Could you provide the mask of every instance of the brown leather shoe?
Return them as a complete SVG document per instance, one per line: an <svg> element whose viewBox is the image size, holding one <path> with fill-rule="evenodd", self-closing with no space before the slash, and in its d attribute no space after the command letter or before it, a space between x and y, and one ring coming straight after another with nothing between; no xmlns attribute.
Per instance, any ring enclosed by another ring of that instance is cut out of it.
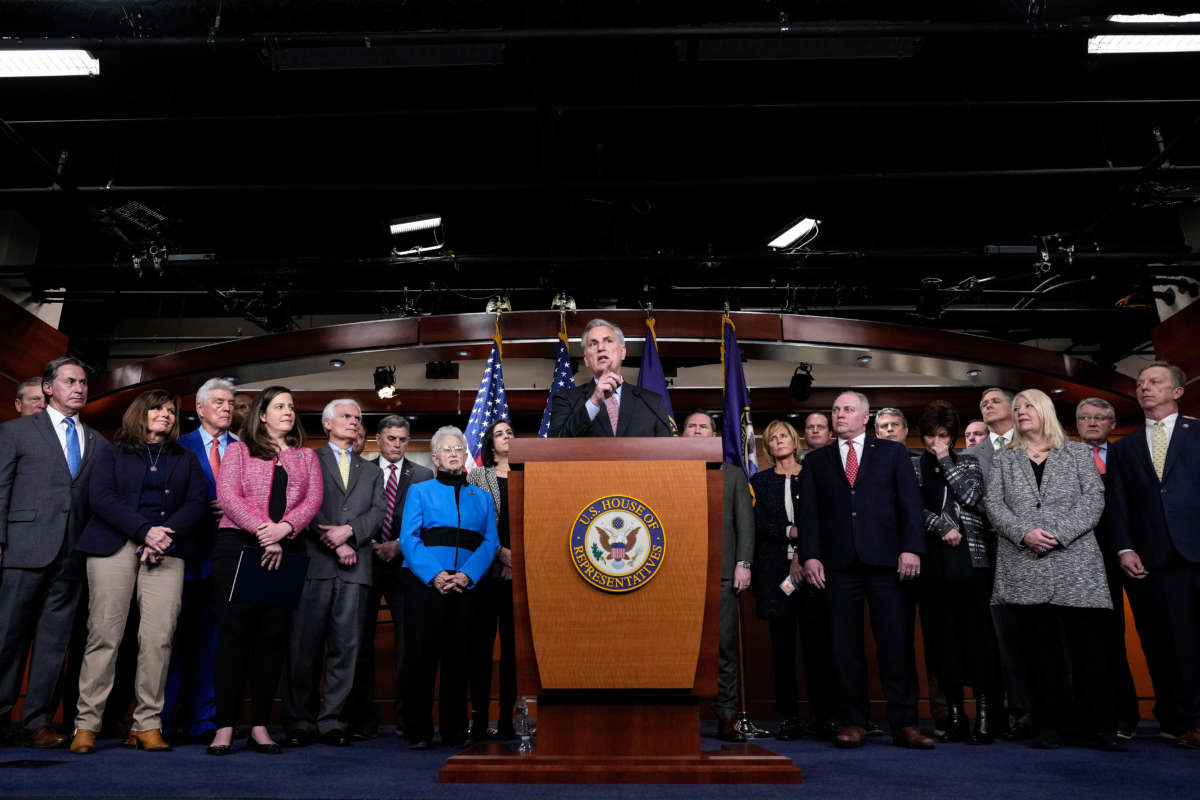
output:
<svg viewBox="0 0 1200 800"><path fill-rule="evenodd" d="M841 728L834 738L834 743L837 748L856 748L864 745L866 733L863 727L855 725L849 725Z"/></svg>
<svg viewBox="0 0 1200 800"><path fill-rule="evenodd" d="M70 747L70 752L77 754L93 754L95 751L95 741L97 733L92 731L77 729L71 742Z"/></svg>
<svg viewBox="0 0 1200 800"><path fill-rule="evenodd" d="M170 751L173 747L162 737L160 728L146 731L130 731L128 739L124 742L124 746L131 749L145 750L149 752L164 751Z"/></svg>
<svg viewBox="0 0 1200 800"><path fill-rule="evenodd" d="M1200 728L1190 728L1178 736L1174 744L1177 747L1192 749L1200 749Z"/></svg>
<svg viewBox="0 0 1200 800"><path fill-rule="evenodd" d="M31 744L34 748L43 749L53 749L62 747L66 745L69 738L50 726L43 726L35 731L32 735L31 740Z"/></svg>
<svg viewBox="0 0 1200 800"><path fill-rule="evenodd" d="M914 749L930 750L935 748L935 741L929 737L924 735L919 729L913 726L909 726L901 729L893 734L893 743L898 746Z"/></svg>

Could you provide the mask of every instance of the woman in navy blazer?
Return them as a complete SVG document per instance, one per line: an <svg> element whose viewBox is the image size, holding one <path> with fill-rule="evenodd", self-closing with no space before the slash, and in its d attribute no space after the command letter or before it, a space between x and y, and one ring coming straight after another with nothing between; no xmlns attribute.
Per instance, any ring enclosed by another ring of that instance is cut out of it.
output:
<svg viewBox="0 0 1200 800"><path fill-rule="evenodd" d="M150 750L170 750L161 735L161 714L172 639L180 607L185 559L189 549L189 535L204 516L208 506L204 478L198 460L178 443L178 399L159 389L141 393L126 411L114 445L100 453L88 487L93 515L75 548L88 556L89 613L87 643L80 675L80 692L71 751L82 754L94 752L94 742L113 683L118 649L124 634L132 598L136 598L140 610L138 659L135 685L136 705L127 747Z"/></svg>

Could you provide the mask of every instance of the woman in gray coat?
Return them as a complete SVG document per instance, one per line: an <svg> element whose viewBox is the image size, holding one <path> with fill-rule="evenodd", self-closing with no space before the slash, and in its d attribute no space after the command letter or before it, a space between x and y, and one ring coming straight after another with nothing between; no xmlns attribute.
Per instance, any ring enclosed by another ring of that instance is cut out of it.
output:
<svg viewBox="0 0 1200 800"><path fill-rule="evenodd" d="M1032 746L1050 750L1061 745L1063 732L1078 733L1101 750L1125 750L1115 733L1103 641L1112 610L1101 553L1093 531L1104 509L1103 485L1087 446L1068 441L1047 394L1031 388L1014 397L1015 437L1009 446L996 453L988 479L985 500L988 517L999 535L992 605L1008 606L1018 624L1011 646L1024 654L1032 669L1033 720L1038 733ZM1074 690L1079 726L1072 726L1071 686Z"/></svg>

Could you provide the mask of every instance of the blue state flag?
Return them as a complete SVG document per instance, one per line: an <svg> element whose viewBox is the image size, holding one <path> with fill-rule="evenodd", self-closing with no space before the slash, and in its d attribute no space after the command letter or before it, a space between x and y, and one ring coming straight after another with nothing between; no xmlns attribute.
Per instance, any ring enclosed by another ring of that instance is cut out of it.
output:
<svg viewBox="0 0 1200 800"><path fill-rule="evenodd" d="M734 325L729 315L722 317L723 333L721 354L723 377L723 418L722 422L723 460L727 463L741 467L749 478L757 471L755 438L750 413L750 401Z"/></svg>
<svg viewBox="0 0 1200 800"><path fill-rule="evenodd" d="M509 412L506 399L502 368L501 339L497 322L497 327L488 361L485 365L476 399L470 415L465 433L468 450L477 465L481 463L481 444L484 433L491 424L498 420L509 421Z"/></svg>
<svg viewBox="0 0 1200 800"><path fill-rule="evenodd" d="M667 419L672 435L678 435L678 430L671 402L669 398L666 380L658 350L655 329L655 320L648 317L645 322L647 328L643 353L637 383L638 388L655 392L663 398L667 412Z"/></svg>
<svg viewBox="0 0 1200 800"><path fill-rule="evenodd" d="M553 397L557 393L574 386L574 378L568 345L568 339L565 326L565 320L562 320L558 337L559 343L556 362L548 394L546 405L538 434L539 438L548 438L551 418Z"/></svg>

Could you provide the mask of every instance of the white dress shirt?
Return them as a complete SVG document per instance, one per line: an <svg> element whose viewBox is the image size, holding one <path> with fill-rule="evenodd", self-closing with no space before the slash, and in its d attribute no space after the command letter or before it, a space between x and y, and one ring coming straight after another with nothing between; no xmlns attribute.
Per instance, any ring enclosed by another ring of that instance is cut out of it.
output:
<svg viewBox="0 0 1200 800"><path fill-rule="evenodd" d="M1001 434L994 433L989 430L989 439L994 449L998 449L997 443L997 439L1003 436L1005 440L1005 445L1010 444L1013 440L1013 430L1011 427L1008 431Z"/></svg>
<svg viewBox="0 0 1200 800"><path fill-rule="evenodd" d="M585 404L586 409L590 420L594 420L600 411L600 407L595 405L592 401L590 395ZM618 400L618 407L620 404L621 393L623 386L618 386L614 393Z"/></svg>
<svg viewBox="0 0 1200 800"><path fill-rule="evenodd" d="M68 428L63 421L67 417L48 404L45 410L49 417L60 443L65 458L67 454L67 441L66 436ZM74 421L81 461L85 451L85 437L78 415L74 415L70 418Z"/></svg>
<svg viewBox="0 0 1200 800"><path fill-rule="evenodd" d="M849 446L854 446L858 464L861 469L863 451L866 435L865 431L851 440L843 440L839 439L839 453L844 471L845 470L848 451Z"/></svg>

